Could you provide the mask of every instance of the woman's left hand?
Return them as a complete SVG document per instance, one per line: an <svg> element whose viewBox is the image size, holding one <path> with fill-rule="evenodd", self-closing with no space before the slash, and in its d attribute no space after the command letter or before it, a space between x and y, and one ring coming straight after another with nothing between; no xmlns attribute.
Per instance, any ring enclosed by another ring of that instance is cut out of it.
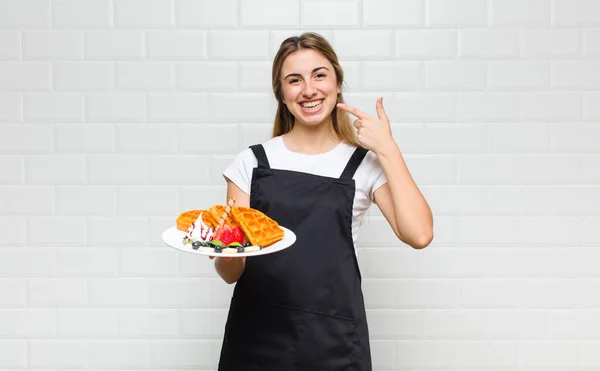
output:
<svg viewBox="0 0 600 371"><path fill-rule="evenodd" d="M391 145L396 145L392 135L390 123L382 103L383 98L379 97L376 103L377 118L363 112L354 107L338 102L337 107L344 110L357 117L353 124L356 127L358 140L361 145L377 154Z"/></svg>

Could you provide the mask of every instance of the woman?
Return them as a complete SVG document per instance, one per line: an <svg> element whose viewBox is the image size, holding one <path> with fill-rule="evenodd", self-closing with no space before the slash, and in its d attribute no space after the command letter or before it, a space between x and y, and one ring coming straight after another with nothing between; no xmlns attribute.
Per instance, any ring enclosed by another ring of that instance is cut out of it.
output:
<svg viewBox="0 0 600 371"><path fill-rule="evenodd" d="M355 245L361 218L372 202L376 203L399 239L415 248L425 248L433 238L431 212L425 200L410 176L399 149L392 136L389 122L380 99L376 103L378 118L372 117L344 103L342 93L343 73L335 53L327 41L317 34L305 33L298 37L290 37L282 43L273 63L273 90L278 103L272 139L241 152L224 172L228 187L227 198L235 197L237 206L249 206L262 211L282 225L295 232L297 239L294 245L280 252L252 258L216 258L216 271L228 283L237 282L229 311L219 366L220 371L284 371L299 370L322 371L359 371L372 370L368 331ZM352 125L347 112L357 117Z"/></svg>

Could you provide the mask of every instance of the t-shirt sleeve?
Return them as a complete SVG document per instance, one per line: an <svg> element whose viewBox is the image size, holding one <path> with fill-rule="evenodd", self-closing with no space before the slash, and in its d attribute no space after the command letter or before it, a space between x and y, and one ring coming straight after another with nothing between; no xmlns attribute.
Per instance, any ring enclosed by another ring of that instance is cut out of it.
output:
<svg viewBox="0 0 600 371"><path fill-rule="evenodd" d="M366 159L368 162L370 171L369 172L368 181L371 186L369 194L371 200L374 200L374 194L377 189L386 183L387 183L387 179L381 164L378 158L373 152L369 151Z"/></svg>
<svg viewBox="0 0 600 371"><path fill-rule="evenodd" d="M251 149L247 148L236 156L228 167L224 170L223 175L226 180L229 179L235 184L244 192L250 196L250 192L253 168L257 167L257 161Z"/></svg>

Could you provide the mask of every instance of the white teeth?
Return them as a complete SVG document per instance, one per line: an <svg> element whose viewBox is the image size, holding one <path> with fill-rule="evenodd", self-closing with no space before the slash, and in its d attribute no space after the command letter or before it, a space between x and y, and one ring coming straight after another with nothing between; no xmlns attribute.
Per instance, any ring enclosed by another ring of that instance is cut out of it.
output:
<svg viewBox="0 0 600 371"><path fill-rule="evenodd" d="M302 106L306 108L310 108L315 107L322 103L323 101L324 100L320 100L318 101L307 103L303 103Z"/></svg>

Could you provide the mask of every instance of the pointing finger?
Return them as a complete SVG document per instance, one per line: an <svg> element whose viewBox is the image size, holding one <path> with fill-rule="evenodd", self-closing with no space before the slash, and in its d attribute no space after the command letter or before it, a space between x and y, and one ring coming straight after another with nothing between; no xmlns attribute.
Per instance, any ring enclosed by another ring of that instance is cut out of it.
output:
<svg viewBox="0 0 600 371"><path fill-rule="evenodd" d="M356 108L345 104L343 103L339 103L338 102L337 107L346 111L350 113L356 117L360 119L365 119L369 117L366 113L364 113Z"/></svg>
<svg viewBox="0 0 600 371"><path fill-rule="evenodd" d="M382 120L386 120L387 122L388 118L387 115L384 109L382 101L383 101L383 97L382 97L378 99L376 105L376 109L378 116L379 119Z"/></svg>

